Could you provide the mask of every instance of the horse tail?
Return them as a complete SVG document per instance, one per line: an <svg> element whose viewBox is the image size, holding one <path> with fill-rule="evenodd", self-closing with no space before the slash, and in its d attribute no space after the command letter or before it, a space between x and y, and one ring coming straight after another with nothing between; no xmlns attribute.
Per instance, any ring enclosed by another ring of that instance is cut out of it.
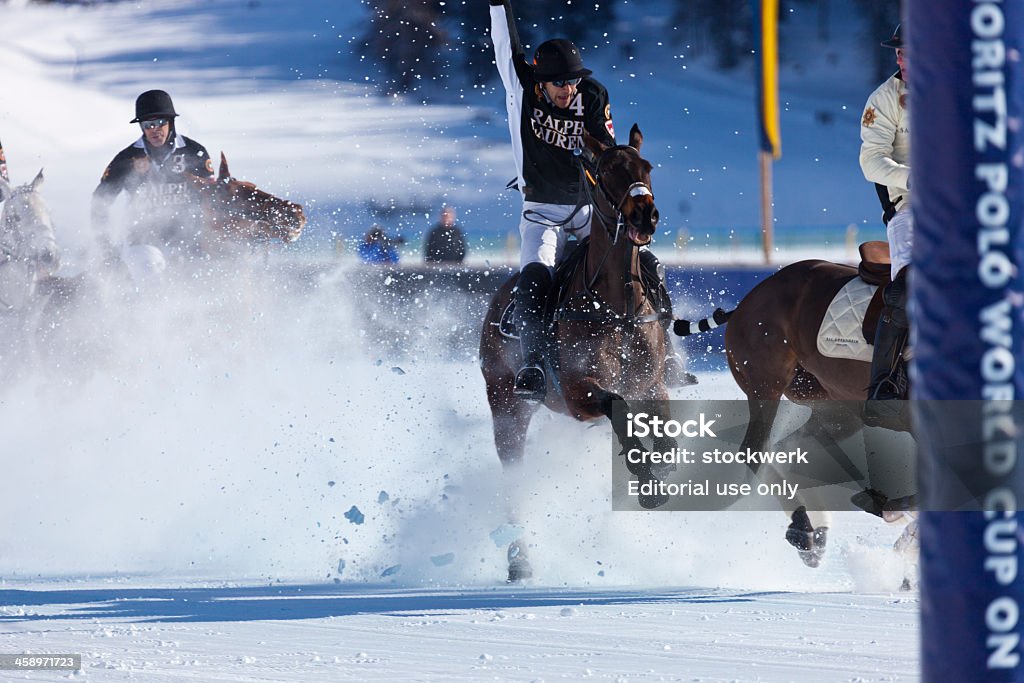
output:
<svg viewBox="0 0 1024 683"><path fill-rule="evenodd" d="M726 311L718 307L709 318L705 318L696 322L680 319L675 320L673 324L673 330L676 335L681 336L687 336L698 333L710 331L726 323L729 319L735 310Z"/></svg>

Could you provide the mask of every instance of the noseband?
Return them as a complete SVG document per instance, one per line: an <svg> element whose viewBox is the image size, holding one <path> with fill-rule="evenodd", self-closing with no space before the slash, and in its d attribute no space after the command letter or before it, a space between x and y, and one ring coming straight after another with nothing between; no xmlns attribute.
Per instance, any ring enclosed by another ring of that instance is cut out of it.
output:
<svg viewBox="0 0 1024 683"><path fill-rule="evenodd" d="M614 215L605 214L591 196L590 201L596 214L605 230L609 232L608 226L614 224L613 244L617 243L624 221L623 207L630 197L649 196L653 199L653 192L648 184L639 180L635 181L628 186L621 198L617 201L613 198L605 185L601 171L603 163L609 153L616 151L626 151L639 157L637 150L629 145L617 145L606 149L599 155L593 165L593 182L601 195L609 205L613 207ZM580 160L582 180L589 194L588 174L585 163L581 155Z"/></svg>
<svg viewBox="0 0 1024 683"><path fill-rule="evenodd" d="M595 182L602 195L620 216L624 205L628 198L639 196L651 196L653 201L653 193L649 185L639 180L630 184L619 201L614 201L603 182L601 173L602 163L608 154L615 151L627 151L639 157L639 153L632 147L628 145L617 145L603 151L595 163Z"/></svg>

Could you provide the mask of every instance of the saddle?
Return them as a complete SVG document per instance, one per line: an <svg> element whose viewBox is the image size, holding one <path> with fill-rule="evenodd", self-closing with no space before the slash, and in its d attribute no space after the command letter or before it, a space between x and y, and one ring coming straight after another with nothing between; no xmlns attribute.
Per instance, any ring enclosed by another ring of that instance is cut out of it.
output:
<svg viewBox="0 0 1024 683"><path fill-rule="evenodd" d="M891 262L888 243L881 241L867 241L858 246L861 259L858 265L858 276L866 283L878 287L871 299L865 314L862 329L865 339L869 344L873 344L878 323L884 304L882 295L884 289L891 280Z"/></svg>
<svg viewBox="0 0 1024 683"><path fill-rule="evenodd" d="M549 326L553 323L556 312L568 296L567 284L571 281L577 270L583 263L589 247L589 236L581 240L568 242L560 260L556 265L552 285L545 308L545 321ZM515 297L513 296L505 308L499 321L499 331L503 336L517 340L519 336L515 322Z"/></svg>

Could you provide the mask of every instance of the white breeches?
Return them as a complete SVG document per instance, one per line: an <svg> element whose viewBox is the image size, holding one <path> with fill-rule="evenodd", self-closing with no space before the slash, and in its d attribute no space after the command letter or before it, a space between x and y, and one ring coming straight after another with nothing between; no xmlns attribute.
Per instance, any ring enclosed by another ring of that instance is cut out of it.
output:
<svg viewBox="0 0 1024 683"><path fill-rule="evenodd" d="M120 257L129 272L132 282L137 286L142 286L157 282L168 265L162 251L155 246L142 244L126 246L121 249Z"/></svg>
<svg viewBox="0 0 1024 683"><path fill-rule="evenodd" d="M913 222L912 215L909 205L904 205L887 224L887 237L890 251L891 267L891 276L894 280L898 272L905 266L909 265L911 261L913 233Z"/></svg>
<svg viewBox="0 0 1024 683"><path fill-rule="evenodd" d="M553 268L561 254L570 234L574 233L579 240L590 234L591 206L583 206L567 225L555 225L565 220L575 210L576 206L548 204L524 201L520 225L521 245L520 268L536 261Z"/></svg>

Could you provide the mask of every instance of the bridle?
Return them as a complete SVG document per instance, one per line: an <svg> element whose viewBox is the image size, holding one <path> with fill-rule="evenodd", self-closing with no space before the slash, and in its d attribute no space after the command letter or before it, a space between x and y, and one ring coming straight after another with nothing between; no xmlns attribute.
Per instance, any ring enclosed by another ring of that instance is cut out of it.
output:
<svg viewBox="0 0 1024 683"><path fill-rule="evenodd" d="M611 246L616 246L625 225L623 208L630 197L647 196L653 197L653 193L648 183L638 180L632 182L626 189L620 199L615 200L604 183L602 166L610 152L627 151L639 157L639 151L628 145L617 145L605 149L593 162L585 158L581 149L576 151L576 159L580 174L580 199L576 208L569 217L556 225L566 225L582 207L588 204L592 209L592 217L596 216L601 224L601 228L611 235ZM610 306L602 303L598 312L567 311L562 307L555 311L554 320L586 321L629 326L660 321L664 315L655 313L639 317L628 313L619 314L613 311ZM599 295L594 290L594 286L612 249L605 249L591 279L583 278L583 294L600 301ZM596 189L606 204L612 208L612 213L605 212L596 200L592 187ZM627 280L631 274L631 259L626 262ZM631 306L627 297L627 310L636 310L640 306ZM615 226L614 231L609 229L611 225ZM592 256L588 250L586 258ZM586 263L582 266L586 272Z"/></svg>
<svg viewBox="0 0 1024 683"><path fill-rule="evenodd" d="M271 201L280 203L287 207L293 206L292 202L274 196L260 189L253 183L229 177L211 181L213 192L209 208L210 212L219 212L226 220L246 221L263 228L266 234L248 237L253 243L268 242L279 237L271 234L278 228L277 215L284 212L277 207L267 208L266 204ZM241 188L241 192L250 192L251 196L247 197L235 195L234 188ZM250 210L258 207L258 215Z"/></svg>
<svg viewBox="0 0 1024 683"><path fill-rule="evenodd" d="M581 182L581 187L586 188L590 203L607 231L611 222L615 220L615 229L612 243L616 244L625 222L622 209L629 198L639 196L649 196L653 199L653 192L648 184L639 180L632 182L626 189L621 198L617 201L611 196L604 182L601 170L602 164L609 153L617 151L626 151L639 157L637 150L629 145L617 145L603 150L592 165L594 184L609 206L613 207L614 215L607 214L601 210L590 191L590 184ZM588 173L587 162L580 153L577 158L580 166L582 176Z"/></svg>
<svg viewBox="0 0 1024 683"><path fill-rule="evenodd" d="M640 157L638 151L629 145L615 145L604 150L592 161L586 158L584 148L578 148L573 152L579 173L579 188L576 206L566 218L556 221L533 209L528 209L523 215L526 220L538 224L559 227L564 227L570 224L583 207L590 206L601 222L606 232L612 232L607 228L614 222L615 230L612 234L612 245L617 244L624 222L622 208L631 196L647 195L653 197L653 192L648 184L638 180L629 185L622 197L617 201L610 195L602 179L601 166L609 153L619 151L627 151ZM601 196L613 208L614 216L604 212L595 200L591 186L596 187ZM577 232L580 228L566 227L566 232Z"/></svg>

